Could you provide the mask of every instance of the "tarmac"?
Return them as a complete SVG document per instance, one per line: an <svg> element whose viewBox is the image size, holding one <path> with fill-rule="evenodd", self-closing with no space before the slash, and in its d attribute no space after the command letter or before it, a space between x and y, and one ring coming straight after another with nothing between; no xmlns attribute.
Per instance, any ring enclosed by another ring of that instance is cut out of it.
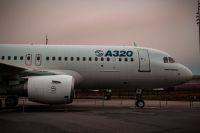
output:
<svg viewBox="0 0 200 133"><path fill-rule="evenodd" d="M164 132L171 133L199 133L200 129L200 103L198 102L191 103L186 101L187 102L169 101L146 101L146 107L142 109L136 108L134 105L134 100L111 100L107 101L96 99L75 99L73 103L68 105L54 105L54 106L39 104L27 101L22 99L17 107L13 108L6 108L4 107L0 109L0 132L3 133L17 132L18 133L52 133L166 133Z"/></svg>

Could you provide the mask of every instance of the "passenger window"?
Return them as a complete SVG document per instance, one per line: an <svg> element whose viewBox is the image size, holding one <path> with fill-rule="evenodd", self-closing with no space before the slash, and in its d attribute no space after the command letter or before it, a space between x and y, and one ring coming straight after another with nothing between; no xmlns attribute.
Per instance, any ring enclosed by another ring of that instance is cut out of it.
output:
<svg viewBox="0 0 200 133"><path fill-rule="evenodd" d="M68 58L67 57L63 58L65 59L66 62Z"/></svg>
<svg viewBox="0 0 200 133"><path fill-rule="evenodd" d="M127 62L129 60L126 58L123 59Z"/></svg>
<svg viewBox="0 0 200 133"><path fill-rule="evenodd" d="M163 58L164 63L168 63L168 58L166 57Z"/></svg>
<svg viewBox="0 0 200 133"><path fill-rule="evenodd" d="M47 62L49 59L48 55L46 58Z"/></svg>
<svg viewBox="0 0 200 133"><path fill-rule="evenodd" d="M11 56L8 56L8 60L11 60Z"/></svg>
<svg viewBox="0 0 200 133"><path fill-rule="evenodd" d="M77 57L77 61L81 60L79 59L81 58Z"/></svg>
<svg viewBox="0 0 200 133"><path fill-rule="evenodd" d="M89 61L92 61L92 59L93 58L89 57Z"/></svg>
<svg viewBox="0 0 200 133"><path fill-rule="evenodd" d="M121 57L120 59L119 57L119 61L122 61Z"/></svg>
<svg viewBox="0 0 200 133"><path fill-rule="evenodd" d="M4 60L5 58L5 56L2 56L1 59Z"/></svg>
<svg viewBox="0 0 200 133"><path fill-rule="evenodd" d="M14 56L14 60L17 60L17 56Z"/></svg>
<svg viewBox="0 0 200 133"><path fill-rule="evenodd" d="M86 57L83 57L82 60L85 61L86 59Z"/></svg>
<svg viewBox="0 0 200 133"><path fill-rule="evenodd" d="M111 58L107 57L107 61L110 61L110 59Z"/></svg>
<svg viewBox="0 0 200 133"><path fill-rule="evenodd" d="M169 63L174 63L175 62L173 58L169 57Z"/></svg>
<svg viewBox="0 0 200 133"><path fill-rule="evenodd" d="M98 57L95 57L95 61L98 61Z"/></svg>
<svg viewBox="0 0 200 133"><path fill-rule="evenodd" d="M38 55L37 60L40 60L40 57Z"/></svg>
<svg viewBox="0 0 200 133"><path fill-rule="evenodd" d="M75 59L72 57L69 59L72 61Z"/></svg>
<svg viewBox="0 0 200 133"><path fill-rule="evenodd" d="M55 61L55 57L52 57L52 60Z"/></svg>
<svg viewBox="0 0 200 133"><path fill-rule="evenodd" d="M133 60L135 59L131 58L131 62L135 61Z"/></svg>
<svg viewBox="0 0 200 133"><path fill-rule="evenodd" d="M23 56L20 56L20 60L23 60Z"/></svg>
<svg viewBox="0 0 200 133"><path fill-rule="evenodd" d="M30 60L30 56L27 56L27 60Z"/></svg>
<svg viewBox="0 0 200 133"><path fill-rule="evenodd" d="M101 57L101 61L104 61L104 59L105 58Z"/></svg>

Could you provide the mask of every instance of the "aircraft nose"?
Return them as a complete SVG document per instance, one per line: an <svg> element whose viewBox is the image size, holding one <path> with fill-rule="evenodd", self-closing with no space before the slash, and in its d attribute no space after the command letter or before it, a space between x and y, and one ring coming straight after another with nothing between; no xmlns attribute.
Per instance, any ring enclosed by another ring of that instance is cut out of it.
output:
<svg viewBox="0 0 200 133"><path fill-rule="evenodd" d="M183 82L186 82L192 79L193 75L191 70L183 65L181 65L182 69L181 74L181 78Z"/></svg>
<svg viewBox="0 0 200 133"><path fill-rule="evenodd" d="M185 67L186 71L185 72L185 79L189 81L190 80L192 79L193 75L193 74L191 70L189 68Z"/></svg>

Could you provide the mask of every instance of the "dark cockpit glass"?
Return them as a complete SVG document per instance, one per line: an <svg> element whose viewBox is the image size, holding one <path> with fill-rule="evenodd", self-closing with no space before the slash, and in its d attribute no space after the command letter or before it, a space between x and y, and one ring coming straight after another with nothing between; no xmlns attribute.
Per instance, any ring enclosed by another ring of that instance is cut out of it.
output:
<svg viewBox="0 0 200 133"><path fill-rule="evenodd" d="M171 57L163 57L163 62L166 63L174 63L176 61Z"/></svg>
<svg viewBox="0 0 200 133"><path fill-rule="evenodd" d="M173 58L169 57L169 63L174 63L175 62Z"/></svg>
<svg viewBox="0 0 200 133"><path fill-rule="evenodd" d="M163 58L164 63L168 63L168 58L166 57Z"/></svg>

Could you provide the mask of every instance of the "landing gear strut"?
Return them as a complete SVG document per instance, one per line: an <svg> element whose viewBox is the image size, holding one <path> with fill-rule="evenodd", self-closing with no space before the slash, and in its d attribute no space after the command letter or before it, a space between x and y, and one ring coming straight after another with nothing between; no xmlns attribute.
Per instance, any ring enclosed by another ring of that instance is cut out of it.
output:
<svg viewBox="0 0 200 133"><path fill-rule="evenodd" d="M104 98L104 100L110 100L112 95L112 90L108 89L105 91Z"/></svg>
<svg viewBox="0 0 200 133"><path fill-rule="evenodd" d="M9 107L15 107L18 103L18 97L16 96L7 96L5 100L5 105Z"/></svg>
<svg viewBox="0 0 200 133"><path fill-rule="evenodd" d="M145 105L145 103L142 97L142 89L136 89L136 102L135 103L136 107L141 108L143 108Z"/></svg>

